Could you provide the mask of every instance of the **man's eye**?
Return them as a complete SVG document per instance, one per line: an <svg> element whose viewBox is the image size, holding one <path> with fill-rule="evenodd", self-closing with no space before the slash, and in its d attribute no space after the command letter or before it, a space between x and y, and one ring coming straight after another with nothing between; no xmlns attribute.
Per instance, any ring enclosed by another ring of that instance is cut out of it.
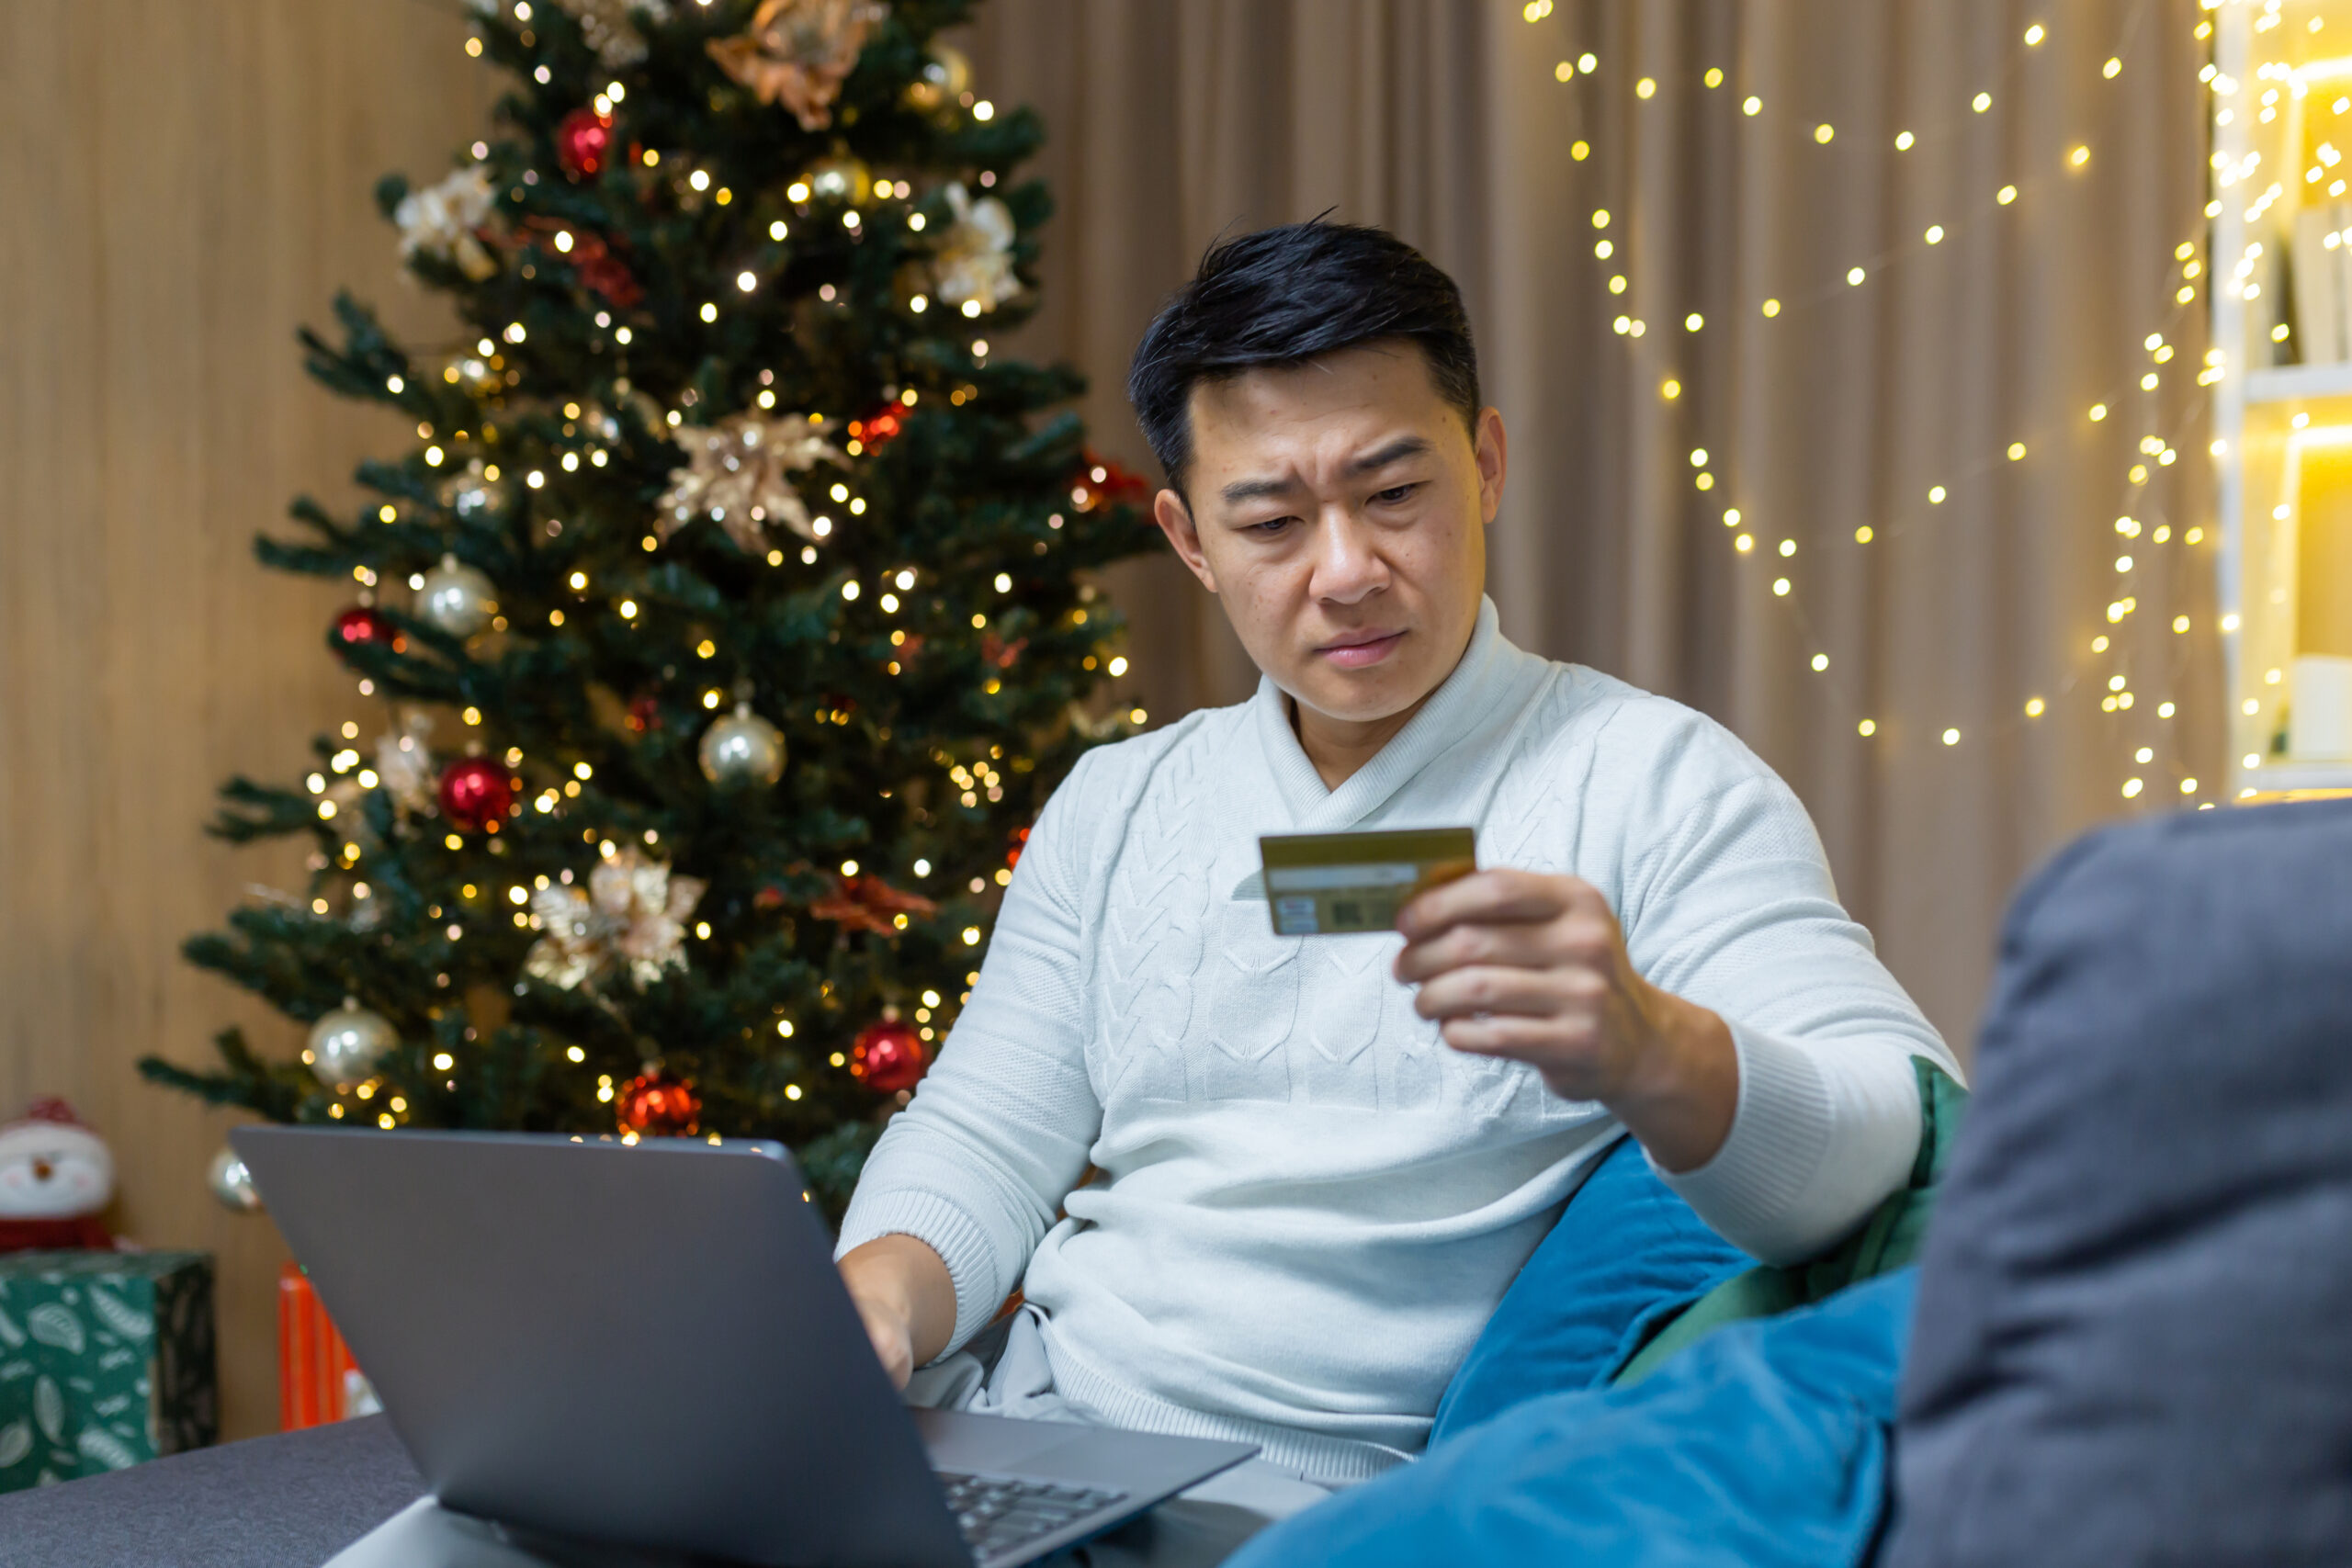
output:
<svg viewBox="0 0 2352 1568"><path fill-rule="evenodd" d="M1385 504L1397 504L1407 500L1419 486L1415 483L1407 483L1376 492L1372 499L1375 502Z"/></svg>
<svg viewBox="0 0 2352 1568"><path fill-rule="evenodd" d="M1271 535L1281 531L1287 527L1292 519L1288 517L1279 517L1261 521L1249 525L1248 531L1255 532L1262 535Z"/></svg>

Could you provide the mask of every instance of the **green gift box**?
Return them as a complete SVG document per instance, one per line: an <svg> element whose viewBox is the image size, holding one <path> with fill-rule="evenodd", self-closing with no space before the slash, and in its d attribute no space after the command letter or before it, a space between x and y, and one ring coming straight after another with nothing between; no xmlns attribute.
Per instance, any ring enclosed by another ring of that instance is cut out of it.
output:
<svg viewBox="0 0 2352 1568"><path fill-rule="evenodd" d="M49 1251L0 1254L0 1493L103 1472L215 1441L218 1427L212 1258L198 1252Z"/></svg>

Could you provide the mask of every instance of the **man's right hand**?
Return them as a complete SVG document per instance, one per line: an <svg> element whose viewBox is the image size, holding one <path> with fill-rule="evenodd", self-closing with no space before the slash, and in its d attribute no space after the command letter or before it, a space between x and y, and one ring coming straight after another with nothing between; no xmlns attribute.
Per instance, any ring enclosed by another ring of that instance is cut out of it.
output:
<svg viewBox="0 0 2352 1568"><path fill-rule="evenodd" d="M904 1315L887 1303L870 1296L853 1295L877 1357L895 1387L903 1390L909 1382L913 1366L911 1330Z"/></svg>
<svg viewBox="0 0 2352 1568"><path fill-rule="evenodd" d="M865 1324L878 1359L897 1388L904 1389L915 1367L932 1360L944 1351L954 1330L956 1311L954 1285L944 1262L931 1246L907 1235L883 1235L854 1249L838 1263L843 1281Z"/></svg>

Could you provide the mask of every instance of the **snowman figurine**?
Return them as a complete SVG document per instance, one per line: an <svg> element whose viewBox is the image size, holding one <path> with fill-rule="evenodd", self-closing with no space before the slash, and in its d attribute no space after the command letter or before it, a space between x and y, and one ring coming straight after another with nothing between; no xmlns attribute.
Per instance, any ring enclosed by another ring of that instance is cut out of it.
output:
<svg viewBox="0 0 2352 1568"><path fill-rule="evenodd" d="M115 1171L110 1151L61 1098L38 1098L21 1118L0 1125L0 1250L111 1248L114 1241L98 1216L112 1197Z"/></svg>

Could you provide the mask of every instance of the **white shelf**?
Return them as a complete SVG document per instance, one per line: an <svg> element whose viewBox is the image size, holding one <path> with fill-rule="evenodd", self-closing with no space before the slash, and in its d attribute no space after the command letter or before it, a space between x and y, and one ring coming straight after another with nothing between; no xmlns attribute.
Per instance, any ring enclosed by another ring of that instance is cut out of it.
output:
<svg viewBox="0 0 2352 1568"><path fill-rule="evenodd" d="M2285 366L2253 371L2245 376L2243 396L2247 404L2260 404L2352 395L2352 362Z"/></svg>
<svg viewBox="0 0 2352 1568"><path fill-rule="evenodd" d="M2266 761L2261 767L2241 773L2244 786L2268 793L2303 790L2352 789L2352 760L2331 761Z"/></svg>
<svg viewBox="0 0 2352 1568"><path fill-rule="evenodd" d="M2352 146L2352 102L2341 109L2352 74L2352 0L2210 0L2199 9L2213 29L2211 230L2199 285L2211 311L2210 341L2228 372L2213 388L2211 435L2216 464L2215 587L2225 664L2227 771L2211 798L2225 802L2245 794L2352 788L2352 761L2296 761L2272 752L2282 712L2293 711L2292 672L2301 644L2304 426L2352 424L2352 362L2273 365L2284 324L2295 323L2293 258L2299 220L2325 201L2304 174L2327 145Z"/></svg>

